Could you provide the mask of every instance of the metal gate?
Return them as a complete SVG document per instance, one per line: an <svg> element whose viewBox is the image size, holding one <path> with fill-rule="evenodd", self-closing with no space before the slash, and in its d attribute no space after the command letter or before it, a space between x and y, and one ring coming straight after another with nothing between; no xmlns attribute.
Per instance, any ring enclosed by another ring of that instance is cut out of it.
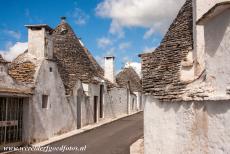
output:
<svg viewBox="0 0 230 154"><path fill-rule="evenodd" d="M23 109L23 98L5 97L0 97L0 146L14 143L18 143L22 142L22 127Z"/></svg>

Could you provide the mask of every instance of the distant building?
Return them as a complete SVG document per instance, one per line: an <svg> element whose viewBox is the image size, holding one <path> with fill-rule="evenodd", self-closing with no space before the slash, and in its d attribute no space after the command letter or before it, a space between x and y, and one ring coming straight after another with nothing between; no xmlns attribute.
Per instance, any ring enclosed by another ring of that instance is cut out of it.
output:
<svg viewBox="0 0 230 154"><path fill-rule="evenodd" d="M130 104L130 110L138 110L143 108L142 100L143 98L142 93L142 89L141 80L139 76L135 70L130 66L129 66L125 68L120 72L116 75L116 83L121 87L126 88L124 87L129 87L129 88L133 95L135 95L135 96L132 100L132 104Z"/></svg>
<svg viewBox="0 0 230 154"><path fill-rule="evenodd" d="M47 25L25 25L28 29L28 49L11 62L7 62L0 55L0 147L8 145L19 145L23 143L29 144L46 140L56 135L62 134L89 124L95 123L105 118L112 118L129 114L129 108L131 102L128 95L133 92L127 87L120 87L115 80L114 58L105 58L105 63L108 64L104 71L91 54L82 44L68 23L67 23L63 17L61 22L54 30ZM134 94L134 99L137 99Z"/></svg>
<svg viewBox="0 0 230 154"><path fill-rule="evenodd" d="M159 47L153 53L145 53L140 55L142 60L143 90L147 98L146 99L144 113L144 141L146 154L161 153L167 154L176 153L228 153L230 150L230 145L228 141L230 140L229 126L230 110L230 97L229 93L230 79L230 69L229 65L230 51L230 2L226 0L186 0L186 2L169 28Z"/></svg>

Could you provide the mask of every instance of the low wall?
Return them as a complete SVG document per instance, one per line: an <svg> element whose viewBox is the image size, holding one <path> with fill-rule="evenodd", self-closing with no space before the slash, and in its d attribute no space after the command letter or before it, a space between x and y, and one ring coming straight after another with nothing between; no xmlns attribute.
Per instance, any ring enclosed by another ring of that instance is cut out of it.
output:
<svg viewBox="0 0 230 154"><path fill-rule="evenodd" d="M230 120L230 101L211 101L189 102L173 102L175 103L167 102L163 103L153 99L151 96L148 96L146 102L144 112L144 124L145 152L146 154L161 153L167 154L178 153L215 153L222 154L230 152Z"/></svg>

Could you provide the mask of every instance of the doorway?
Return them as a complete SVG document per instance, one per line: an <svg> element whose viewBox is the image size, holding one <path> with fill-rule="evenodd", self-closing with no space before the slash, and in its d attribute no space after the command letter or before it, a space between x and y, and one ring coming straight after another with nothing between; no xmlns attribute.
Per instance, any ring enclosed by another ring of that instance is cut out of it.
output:
<svg viewBox="0 0 230 154"><path fill-rule="evenodd" d="M103 106L104 102L103 104L104 99L103 101L104 91L104 85L100 85L100 118L103 118Z"/></svg>
<svg viewBox="0 0 230 154"><path fill-rule="evenodd" d="M97 107L98 101L98 96L94 96L94 121L96 124L98 117L97 118L98 112L97 114L98 109L97 111L98 105Z"/></svg>
<svg viewBox="0 0 230 154"><path fill-rule="evenodd" d="M81 115L81 97L79 96L77 96L77 129L80 129L81 127L81 118L82 120Z"/></svg>
<svg viewBox="0 0 230 154"><path fill-rule="evenodd" d="M21 142L22 142L22 130L23 126L22 122L23 118L23 98L9 97L0 97L0 147L9 144L17 144Z"/></svg>

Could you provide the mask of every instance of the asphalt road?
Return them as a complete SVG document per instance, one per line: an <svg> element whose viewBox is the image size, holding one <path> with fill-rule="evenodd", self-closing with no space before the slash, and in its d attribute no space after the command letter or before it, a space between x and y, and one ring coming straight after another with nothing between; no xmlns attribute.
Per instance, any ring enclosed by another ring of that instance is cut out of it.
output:
<svg viewBox="0 0 230 154"><path fill-rule="evenodd" d="M75 146L80 147L85 147L86 145L86 150L82 149L80 149L84 151L59 152L55 151L56 152L49 152L47 153L54 154L64 153L73 154L130 154L129 149L130 145L141 137L143 136L143 113L140 113L133 115L113 122L99 127L95 129L82 133L54 143L53 143L48 146L55 147L60 147L65 145L75 147ZM33 153L39 154L39 152L19 152L22 154L24 153L29 154ZM41 153L46 153L44 152L40 152Z"/></svg>

